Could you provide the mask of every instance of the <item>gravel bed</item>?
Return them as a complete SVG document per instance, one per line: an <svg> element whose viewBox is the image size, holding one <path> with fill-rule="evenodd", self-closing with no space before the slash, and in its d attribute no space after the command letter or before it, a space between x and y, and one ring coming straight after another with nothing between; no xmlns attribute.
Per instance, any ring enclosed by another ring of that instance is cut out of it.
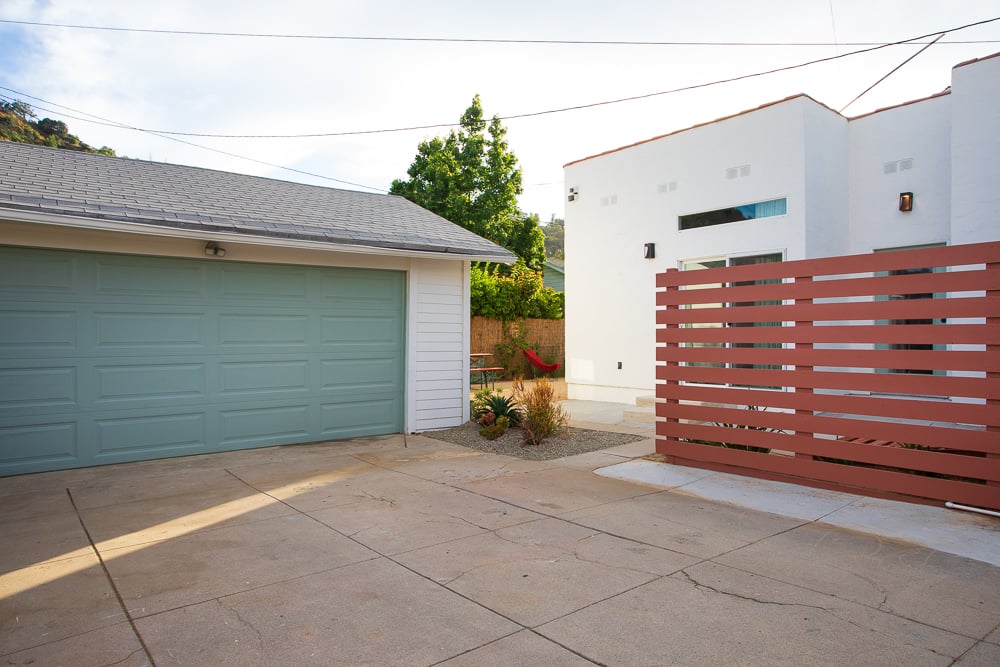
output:
<svg viewBox="0 0 1000 667"><path fill-rule="evenodd" d="M479 426L471 421L466 424L448 429L423 432L421 435L485 452L539 461L555 459L604 449L645 439L645 436L575 428L571 428L568 436L561 435L552 436L536 446L525 445L520 428L510 428L501 436L494 440L489 440L479 434Z"/></svg>

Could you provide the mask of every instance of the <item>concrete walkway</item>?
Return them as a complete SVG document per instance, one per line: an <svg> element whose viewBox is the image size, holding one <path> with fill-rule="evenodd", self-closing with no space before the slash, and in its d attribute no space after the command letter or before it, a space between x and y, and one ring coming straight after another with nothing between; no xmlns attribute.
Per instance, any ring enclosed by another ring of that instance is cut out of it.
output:
<svg viewBox="0 0 1000 667"><path fill-rule="evenodd" d="M652 440L550 462L531 462L476 452L421 436L393 436L334 443L273 448L0 479L0 660L11 665L715 665L995 665L1000 664L1000 569L984 562L819 522L722 503L653 485L593 474L652 450Z"/></svg>

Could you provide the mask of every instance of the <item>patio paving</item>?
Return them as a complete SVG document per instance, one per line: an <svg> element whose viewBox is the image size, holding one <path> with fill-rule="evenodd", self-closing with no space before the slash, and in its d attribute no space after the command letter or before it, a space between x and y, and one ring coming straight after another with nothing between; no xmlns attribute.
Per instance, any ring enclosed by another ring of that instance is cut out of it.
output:
<svg viewBox="0 0 1000 667"><path fill-rule="evenodd" d="M848 530L817 519L795 495L788 509L767 492L743 505L701 497L724 482L697 475L641 482L597 475L592 471L651 452L652 440L567 459L531 462L472 451L427 437L402 435L1 478L0 659L9 665L538 665L733 664L1000 665L1000 568L989 563L868 532ZM966 534L1000 551L1000 520L956 514L954 542ZM814 511L834 515L847 505L821 493ZM864 505L851 504L852 520L863 523ZM762 501L771 512L749 507Z"/></svg>

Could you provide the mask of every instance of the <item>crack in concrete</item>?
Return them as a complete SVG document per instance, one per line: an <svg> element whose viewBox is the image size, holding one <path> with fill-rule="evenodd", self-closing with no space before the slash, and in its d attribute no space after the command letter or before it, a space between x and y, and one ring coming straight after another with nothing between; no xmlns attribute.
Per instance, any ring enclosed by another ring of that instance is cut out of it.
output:
<svg viewBox="0 0 1000 667"><path fill-rule="evenodd" d="M242 625L252 630L256 636L257 644L257 651L259 656L262 656L263 652L264 642L263 637L259 629L251 622L245 618L243 616L237 608L231 607L226 607L218 598L216 601L221 608L229 610L239 620ZM237 644L240 640L236 640Z"/></svg>
<svg viewBox="0 0 1000 667"><path fill-rule="evenodd" d="M123 664L129 660L138 653L142 653L144 649L140 648L134 650L122 659L112 663L109 663L107 667L112 667L115 665ZM148 662L145 664L153 664Z"/></svg>
<svg viewBox="0 0 1000 667"><path fill-rule="evenodd" d="M764 600L716 588L698 581L687 572L685 568L679 571L691 584L700 589L708 590L715 593L739 599L750 601L758 604L810 608L829 613L829 610L819 606L800 603L786 603L768 600Z"/></svg>
<svg viewBox="0 0 1000 667"><path fill-rule="evenodd" d="M899 635L866 626L838 614L831 609L819 606L802 603L787 603L769 600L763 600L716 588L699 582L683 568L680 572L691 583L697 587L730 597L750 601L758 604L779 606L800 607L814 609L829 615L864 632L873 633L892 639L897 639L907 646L913 646L921 650L937 653L936 651L912 643ZM902 618L888 612L880 610L873 610L877 613L883 613L898 618ZM866 608L866 604L859 607Z"/></svg>

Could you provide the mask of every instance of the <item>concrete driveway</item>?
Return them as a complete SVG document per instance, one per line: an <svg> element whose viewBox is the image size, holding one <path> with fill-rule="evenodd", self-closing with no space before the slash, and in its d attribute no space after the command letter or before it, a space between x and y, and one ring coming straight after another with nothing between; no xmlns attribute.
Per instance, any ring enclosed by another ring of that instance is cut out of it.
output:
<svg viewBox="0 0 1000 667"><path fill-rule="evenodd" d="M549 462L532 462L483 454L421 436L394 436L337 443L265 449L0 479L0 661L10 665L719 665L999 665L1000 656L1000 569L987 563L811 521L732 506L661 488L595 475L591 470L653 450L650 440L613 450Z"/></svg>

